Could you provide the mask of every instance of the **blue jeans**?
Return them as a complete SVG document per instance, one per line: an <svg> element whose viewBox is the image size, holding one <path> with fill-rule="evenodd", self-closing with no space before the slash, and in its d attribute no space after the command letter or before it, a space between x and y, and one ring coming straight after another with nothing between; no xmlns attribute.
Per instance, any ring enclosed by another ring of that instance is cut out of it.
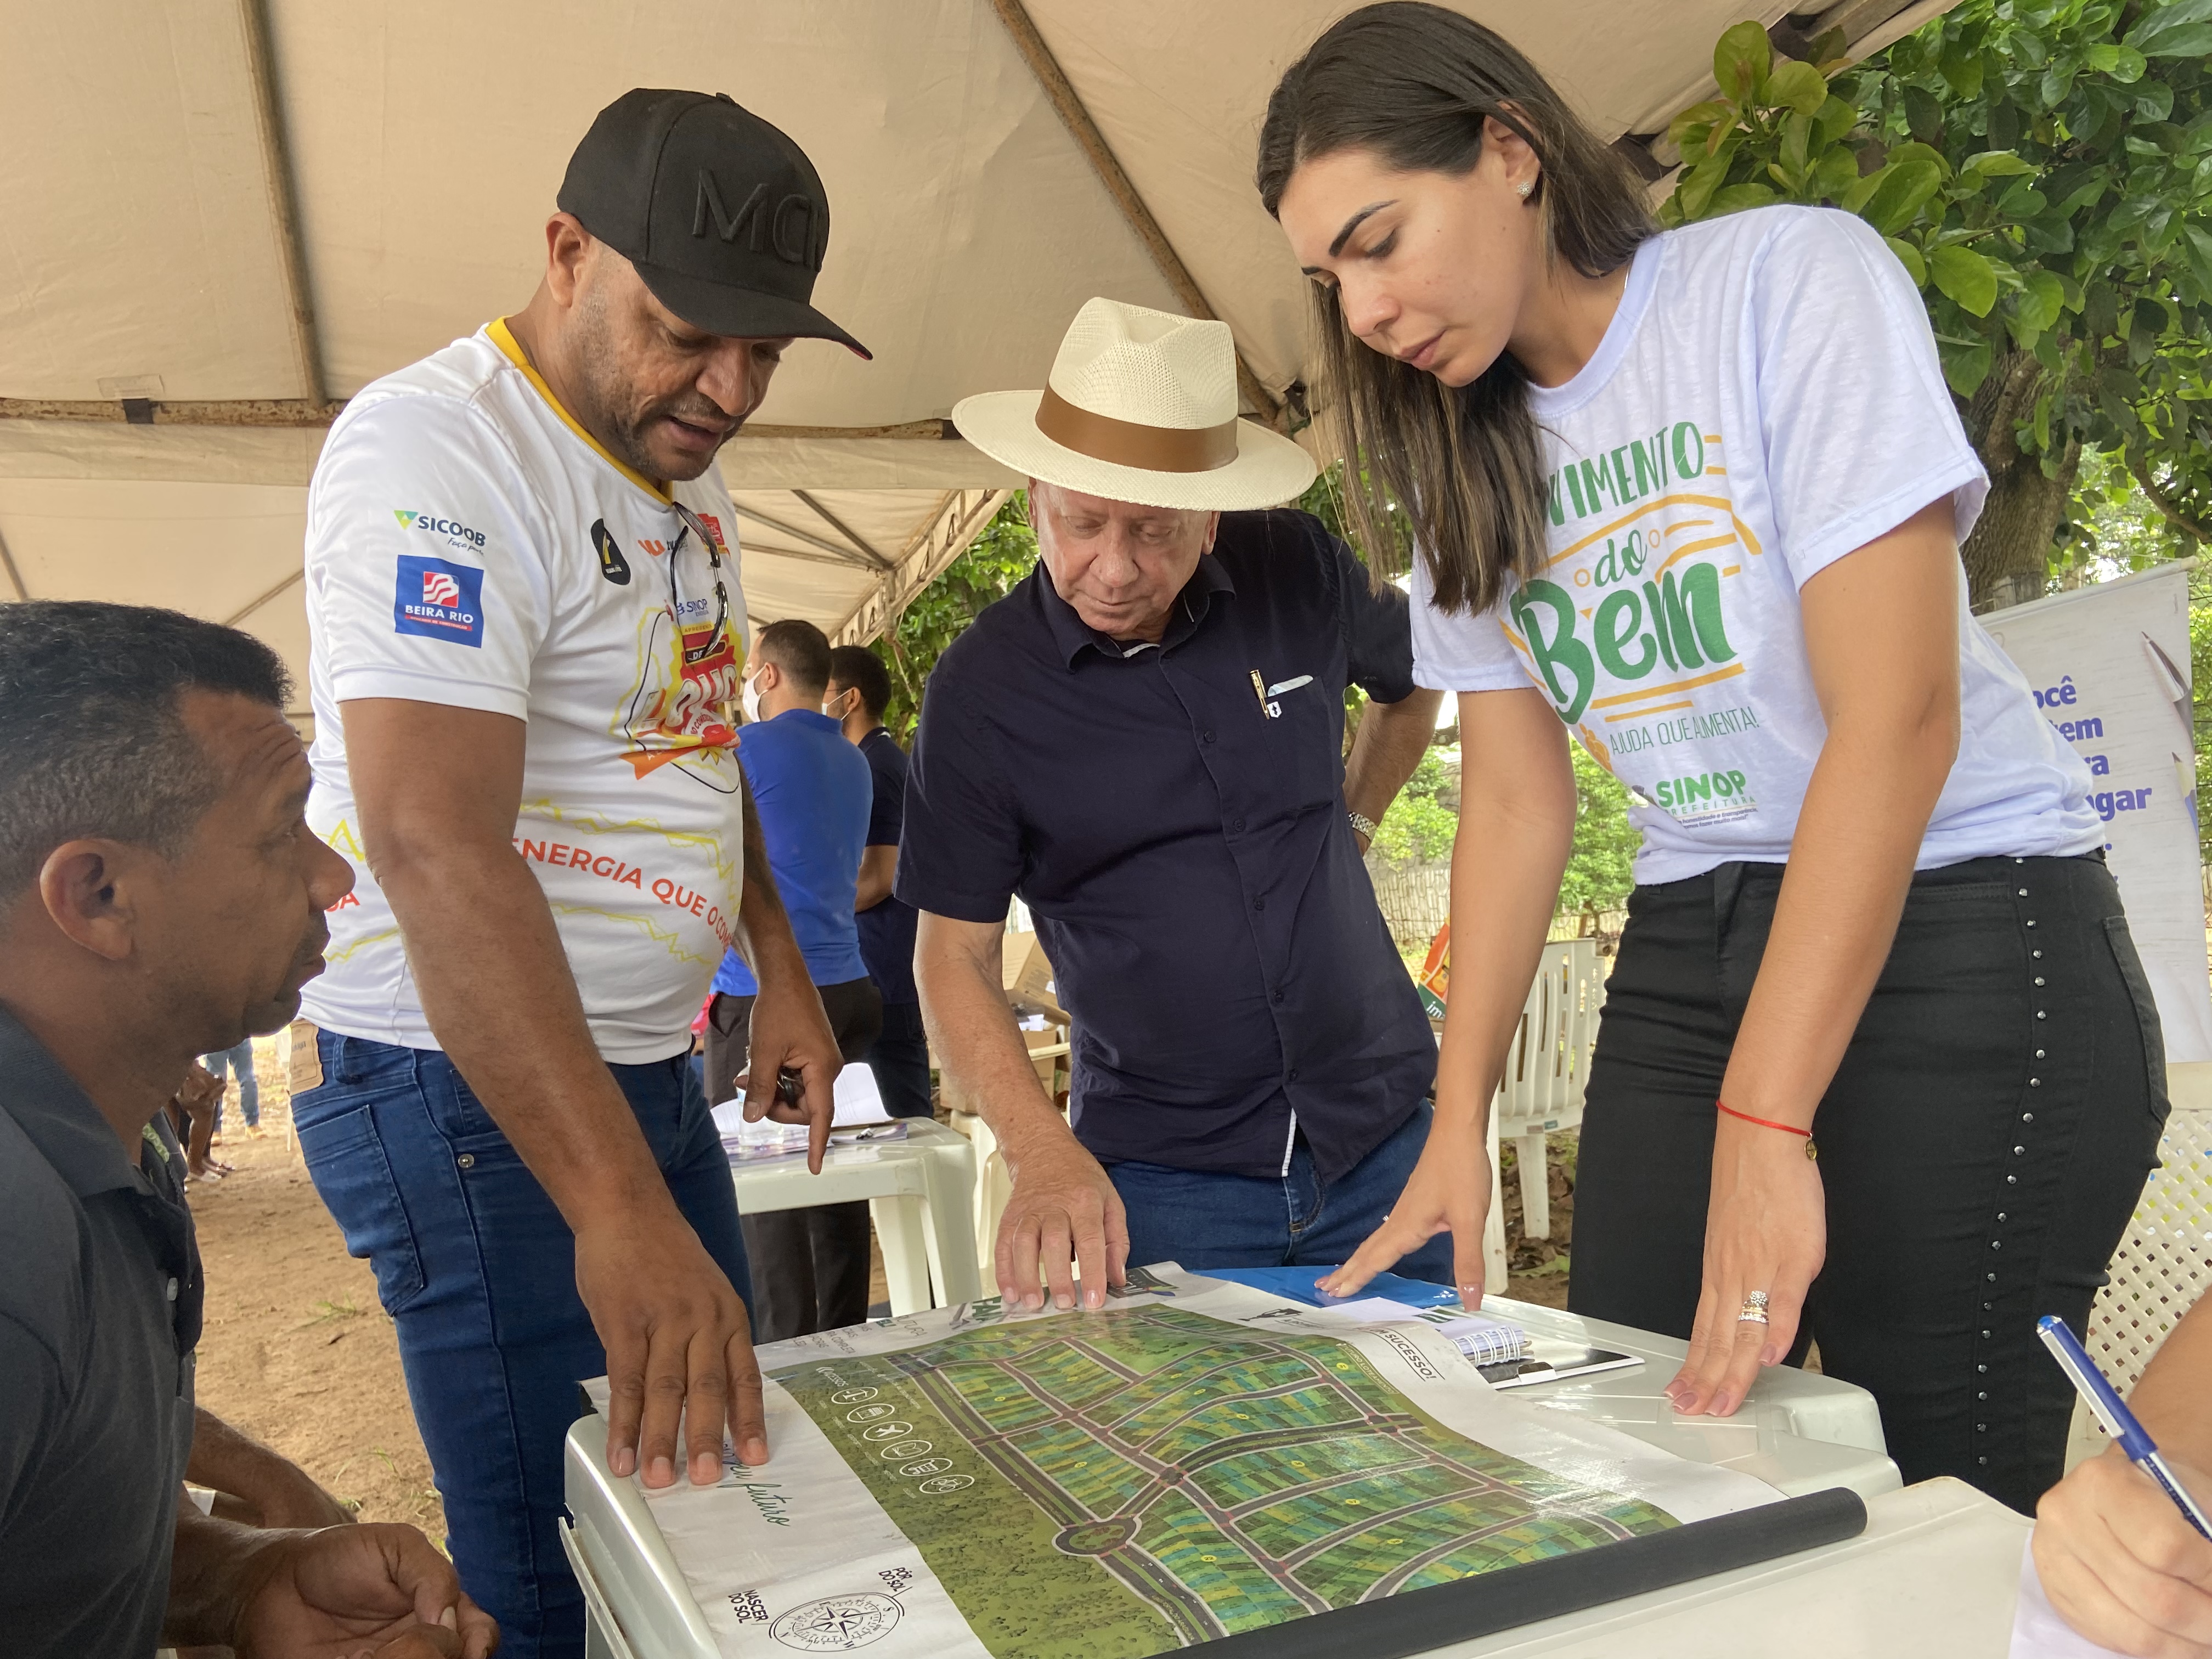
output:
<svg viewBox="0 0 2212 1659"><path fill-rule="evenodd" d="M240 1102L241 1112L248 1128L258 1127L258 1081L255 1075L252 1042L250 1037L230 1049L203 1056L201 1063L221 1082L227 1069L235 1072L240 1082ZM220 1095L216 1101L212 1128L214 1133L221 1132L224 1102Z"/></svg>
<svg viewBox="0 0 2212 1659"><path fill-rule="evenodd" d="M1406 1123L1333 1184L1318 1182L1303 1136L1296 1143L1286 1176L1266 1178L1177 1170L1131 1160L1111 1164L1107 1170L1127 1208L1131 1267L1173 1261L1189 1269L1291 1266L1335 1267L1346 1262L1395 1204L1425 1142L1433 1109L1425 1101ZM1394 1270L1407 1277L1448 1285L1452 1280L1452 1239L1445 1232L1401 1260Z"/></svg>
<svg viewBox="0 0 2212 1659"><path fill-rule="evenodd" d="M446 1055L325 1032L319 1036L324 1084L294 1098L295 1123L310 1174L353 1255L373 1263L380 1303L394 1318L410 1400L445 1506L450 1552L466 1591L500 1621L504 1659L578 1659L585 1649L581 1595L556 1535L563 1504L563 1437L580 1413L577 1383L605 1372L605 1353L574 1285L573 1236L556 1208ZM730 1168L686 1055L646 1065L610 1065L682 1212L742 1297L751 1294Z"/></svg>

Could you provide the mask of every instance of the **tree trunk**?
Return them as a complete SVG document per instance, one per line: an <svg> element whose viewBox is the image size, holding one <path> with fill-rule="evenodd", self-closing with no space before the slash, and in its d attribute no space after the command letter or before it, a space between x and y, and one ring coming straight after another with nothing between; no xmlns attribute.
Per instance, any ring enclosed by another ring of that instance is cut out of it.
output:
<svg viewBox="0 0 2212 1659"><path fill-rule="evenodd" d="M2029 416L2047 379L2041 365L2028 353L2010 352L1997 359L1985 381L1961 410L1966 429L1990 475L1990 492L1978 525L1960 550L1969 578L1970 601L1978 613L2039 599L2045 593L2057 527L2063 519L2081 459L2078 442L2069 443L2053 477L2045 474L2041 456L2022 453L2015 435L2017 426Z"/></svg>
<svg viewBox="0 0 2212 1659"><path fill-rule="evenodd" d="M2078 447L2069 447L2056 478L2045 476L2037 457L2015 454L2008 467L1990 466L1991 489L1983 514L1961 550L1968 574L1971 602L1977 613L2032 601L2045 595L2057 526L2063 521L2079 462Z"/></svg>

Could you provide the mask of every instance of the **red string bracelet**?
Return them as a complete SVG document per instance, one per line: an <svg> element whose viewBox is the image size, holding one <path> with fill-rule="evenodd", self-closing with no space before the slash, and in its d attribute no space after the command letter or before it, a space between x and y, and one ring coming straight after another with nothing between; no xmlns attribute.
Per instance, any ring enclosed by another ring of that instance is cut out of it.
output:
<svg viewBox="0 0 2212 1659"><path fill-rule="evenodd" d="M1721 1113L1754 1125L1802 1137L1806 1143L1806 1153L1808 1159L1817 1159L1817 1147L1810 1129L1754 1116L1728 1107L1725 1103L1716 1100L1717 1109Z"/></svg>

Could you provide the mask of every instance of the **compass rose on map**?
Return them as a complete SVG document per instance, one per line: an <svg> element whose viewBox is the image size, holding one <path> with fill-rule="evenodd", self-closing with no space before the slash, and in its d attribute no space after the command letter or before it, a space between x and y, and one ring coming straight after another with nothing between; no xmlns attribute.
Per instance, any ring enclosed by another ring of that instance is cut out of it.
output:
<svg viewBox="0 0 2212 1659"><path fill-rule="evenodd" d="M802 1652L820 1653L848 1651L870 1644L891 1631L902 1614L899 1603L888 1595L872 1592L858 1592L807 1602L779 1617L770 1627L770 1635L782 1644Z"/></svg>

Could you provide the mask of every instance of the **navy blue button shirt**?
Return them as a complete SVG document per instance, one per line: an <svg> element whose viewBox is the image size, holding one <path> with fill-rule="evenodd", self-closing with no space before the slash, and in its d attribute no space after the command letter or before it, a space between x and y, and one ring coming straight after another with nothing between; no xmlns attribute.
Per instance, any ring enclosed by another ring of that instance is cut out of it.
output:
<svg viewBox="0 0 2212 1659"><path fill-rule="evenodd" d="M1223 514L1215 545L1178 598L1159 647L1130 647L1090 629L1057 594L1042 564L950 646L930 676L908 779L896 893L918 908L972 922L1000 921L1014 893L1030 907L1055 969L1055 993L1074 1019L1072 1115L1077 1137L1099 1158L1257 1176L1279 1175L1303 1133L1322 1181L1339 1177L1404 1122L1433 1085L1435 1045L1412 982L1386 929L1348 823L1342 793L1343 692L1355 682L1379 702L1400 702L1413 690L1407 602L1395 589L1375 594L1356 558L1308 514L1280 511Z"/></svg>
<svg viewBox="0 0 2212 1659"><path fill-rule="evenodd" d="M888 896L857 916L860 954L885 1004L915 1004L919 1000L913 971L918 918L915 908L894 896ZM858 744L873 775L873 793L866 845L896 847L901 842L908 763L908 757L884 727L878 726Z"/></svg>

